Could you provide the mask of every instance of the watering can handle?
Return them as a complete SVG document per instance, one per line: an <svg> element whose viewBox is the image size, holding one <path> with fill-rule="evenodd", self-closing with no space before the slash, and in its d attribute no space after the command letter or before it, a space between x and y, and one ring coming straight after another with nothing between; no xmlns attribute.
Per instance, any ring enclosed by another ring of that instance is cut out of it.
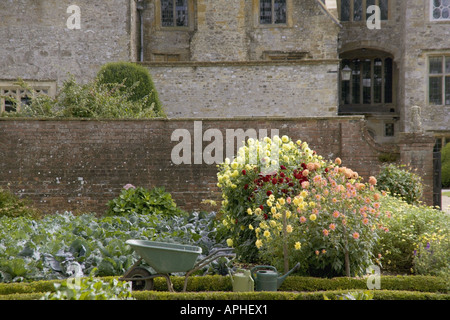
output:
<svg viewBox="0 0 450 320"><path fill-rule="evenodd" d="M256 273L256 270L261 269L270 269L276 272L277 272L277 269L276 268L272 266L260 265L261 266L256 266L251 269L251 276L253 280L256 280L256 278L254 274Z"/></svg>

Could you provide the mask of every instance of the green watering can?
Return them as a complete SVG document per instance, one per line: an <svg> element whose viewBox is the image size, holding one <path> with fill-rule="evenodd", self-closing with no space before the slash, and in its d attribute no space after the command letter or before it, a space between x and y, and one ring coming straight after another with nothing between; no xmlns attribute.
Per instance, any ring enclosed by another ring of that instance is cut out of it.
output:
<svg viewBox="0 0 450 320"><path fill-rule="evenodd" d="M253 292L254 290L254 281L249 270L239 269L237 269L233 277L230 272L230 276L232 283L234 292Z"/></svg>
<svg viewBox="0 0 450 320"><path fill-rule="evenodd" d="M257 266L251 269L251 275L255 282L256 286L256 291L277 291L287 276L297 269L301 265L298 262L294 267L283 276L279 276L276 268L272 266ZM264 270L258 270L262 268Z"/></svg>

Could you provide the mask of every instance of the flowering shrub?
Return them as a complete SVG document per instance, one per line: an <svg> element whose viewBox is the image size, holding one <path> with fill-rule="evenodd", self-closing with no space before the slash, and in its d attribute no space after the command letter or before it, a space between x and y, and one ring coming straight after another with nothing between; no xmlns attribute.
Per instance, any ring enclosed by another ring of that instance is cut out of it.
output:
<svg viewBox="0 0 450 320"><path fill-rule="evenodd" d="M223 210L225 214L223 222L230 230L229 245L233 245L238 253L247 258L250 252L252 258L259 257L275 265L282 262L285 271L296 262L300 262L304 273L317 276L351 275L364 273L367 265L371 262L373 249L379 232L388 232L379 221L381 214L379 200L381 195L374 187L376 179L372 176L367 183L363 183L357 172L342 166L339 158L334 162L326 161L309 148L307 143L299 141L295 143L286 135L281 138L275 136L272 141L265 140L265 144L250 139L238 152L236 159L232 161L226 160L218 174L219 186L223 191ZM260 162L253 164L248 160L253 148L258 150ZM261 174L269 163L277 166L278 170ZM272 150L278 151L278 158L273 156Z"/></svg>
<svg viewBox="0 0 450 320"><path fill-rule="evenodd" d="M421 177L404 165L388 164L390 165L384 165L377 176L377 186L379 190L384 190L397 197L402 198L409 203L414 204L418 204L423 193L423 182Z"/></svg>

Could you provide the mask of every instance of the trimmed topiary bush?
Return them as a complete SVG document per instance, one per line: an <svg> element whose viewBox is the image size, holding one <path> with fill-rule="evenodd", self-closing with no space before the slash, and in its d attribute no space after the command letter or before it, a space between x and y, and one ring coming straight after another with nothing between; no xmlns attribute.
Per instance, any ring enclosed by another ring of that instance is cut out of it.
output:
<svg viewBox="0 0 450 320"><path fill-rule="evenodd" d="M133 93L128 99L132 101L138 101L149 95L150 95L148 102L150 107L154 102L154 111L157 113L162 113L162 107L150 73L145 67L129 62L114 62L103 65L98 73L97 77L100 84L110 84L114 85L121 84L126 88L133 88Z"/></svg>

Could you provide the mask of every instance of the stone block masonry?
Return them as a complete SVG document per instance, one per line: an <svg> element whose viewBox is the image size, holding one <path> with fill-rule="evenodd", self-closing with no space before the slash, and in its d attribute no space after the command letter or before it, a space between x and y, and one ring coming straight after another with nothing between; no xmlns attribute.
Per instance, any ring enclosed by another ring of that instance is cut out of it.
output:
<svg viewBox="0 0 450 320"><path fill-rule="evenodd" d="M267 116L288 117L309 117L314 116L331 117L337 115L338 98L337 94L338 68L338 60L302 60L304 61L286 62L261 61L257 62L184 62L167 64L163 63L149 63L143 64L149 69L168 117L173 118L184 118L221 117L225 118L240 117L262 117Z"/></svg>
<svg viewBox="0 0 450 320"><path fill-rule="evenodd" d="M340 156L344 164L365 177L377 174L379 166L378 155L386 150L374 144L367 136L364 117L344 117L316 118L312 117L285 119L262 118L250 119L202 119L152 120L24 120L0 119L0 187L9 189L16 194L29 199L38 207L50 214L59 211L74 211L104 213L108 201L118 196L121 189L126 183L146 187L164 186L173 197L179 206L187 210L199 210L203 199L222 200L217 186L217 168L215 164L184 164L176 165L172 163L171 151L180 141L171 141L171 136L175 129L187 129L194 137L194 121L202 121L203 132L210 128L219 129L225 138L227 129L267 129L269 136L272 129L278 129L280 135L287 135L296 140L307 141L312 149L329 160ZM423 169L428 170L426 153L421 142L419 162ZM405 159L415 161L414 145L407 145ZM211 142L203 142L202 150Z"/></svg>

